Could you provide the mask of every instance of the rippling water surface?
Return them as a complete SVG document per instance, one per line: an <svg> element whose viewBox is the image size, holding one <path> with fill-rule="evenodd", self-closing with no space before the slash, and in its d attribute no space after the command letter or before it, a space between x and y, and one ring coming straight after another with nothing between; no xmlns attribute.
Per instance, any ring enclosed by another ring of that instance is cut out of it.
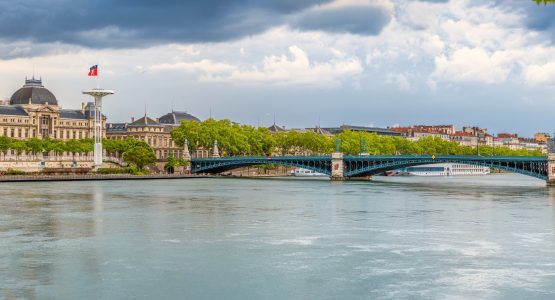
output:
<svg viewBox="0 0 555 300"><path fill-rule="evenodd" d="M261 179L195 179L179 180L0 184L0 298L13 299L396 299L400 298L421 299L555 299L555 189L546 189L542 181L517 175L492 175L484 177L452 178L377 178L372 182L354 182L334 183L324 180Z"/></svg>

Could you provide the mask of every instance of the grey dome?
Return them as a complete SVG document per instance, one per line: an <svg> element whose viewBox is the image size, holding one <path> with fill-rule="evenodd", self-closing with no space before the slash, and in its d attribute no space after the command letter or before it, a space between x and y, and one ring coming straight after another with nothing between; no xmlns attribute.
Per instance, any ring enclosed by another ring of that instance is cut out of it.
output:
<svg viewBox="0 0 555 300"><path fill-rule="evenodd" d="M159 118L159 122L163 124L174 125L179 125L181 121L193 121L200 122L200 119L186 112L172 111L172 112L165 115Z"/></svg>
<svg viewBox="0 0 555 300"><path fill-rule="evenodd" d="M10 105L35 104L41 104L58 105L57 100L53 93L51 92L42 85L41 79L31 79L25 79L25 85L13 94L10 99Z"/></svg>

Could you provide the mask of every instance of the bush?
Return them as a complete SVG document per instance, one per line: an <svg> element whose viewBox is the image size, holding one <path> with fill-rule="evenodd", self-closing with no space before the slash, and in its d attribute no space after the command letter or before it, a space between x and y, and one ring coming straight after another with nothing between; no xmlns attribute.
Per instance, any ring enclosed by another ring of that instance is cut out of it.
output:
<svg viewBox="0 0 555 300"><path fill-rule="evenodd" d="M8 169L8 170L2 173L2 175L25 175L26 173L26 172L19 170L12 169Z"/></svg>
<svg viewBox="0 0 555 300"><path fill-rule="evenodd" d="M138 171L137 167L133 166L128 166L130 167L120 168L100 168L96 170L96 174L108 175L119 174L121 174L142 175L143 173Z"/></svg>

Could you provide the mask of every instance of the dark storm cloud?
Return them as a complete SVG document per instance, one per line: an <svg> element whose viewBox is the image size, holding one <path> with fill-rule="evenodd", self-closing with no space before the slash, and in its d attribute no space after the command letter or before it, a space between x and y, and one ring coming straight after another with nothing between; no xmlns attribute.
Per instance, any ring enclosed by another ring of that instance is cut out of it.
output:
<svg viewBox="0 0 555 300"><path fill-rule="evenodd" d="M0 0L0 39L7 41L30 41L34 43L52 43L56 42L98 48L127 48L148 46L162 43L199 42L219 42L260 33L272 26L284 24L294 15L303 13L316 5L328 3L332 0L214 0L194 1L172 0L155 1L151 0L99 0L81 1L59 0ZM316 20L317 16L308 14L306 20L298 20L301 28L374 34L379 31L389 18L378 11L367 11L369 20L365 22L363 14L345 10L337 13L323 14L319 16L330 20ZM341 20L341 16L354 19Z"/></svg>
<svg viewBox="0 0 555 300"><path fill-rule="evenodd" d="M81 1L57 0L22 0L16 1L0 0L0 38L8 40L28 40L41 43L58 42L95 47L128 47L148 45L163 42L199 42L222 41L258 33L273 25L281 23L283 16L330 0L275 0L265 1L243 0L219 0L187 1L167 0L163 1L141 0L121 0L117 1L103 0Z"/></svg>
<svg viewBox="0 0 555 300"><path fill-rule="evenodd" d="M530 1L525 9L526 15L526 25L531 29L543 31L548 29L552 34L555 27L555 5L538 5ZM551 36L555 37L555 35Z"/></svg>
<svg viewBox="0 0 555 300"><path fill-rule="evenodd" d="M497 0L495 5L508 9L506 10L518 11L523 13L525 17L524 24L526 28L542 32L544 32L549 39L553 42L555 42L555 4L538 4L532 0Z"/></svg>
<svg viewBox="0 0 555 300"><path fill-rule="evenodd" d="M308 30L322 30L330 32L349 33L367 35L375 35L380 33L383 28L391 19L391 15L385 8L378 6L345 6L345 7L310 10L300 15L294 25L297 28Z"/></svg>

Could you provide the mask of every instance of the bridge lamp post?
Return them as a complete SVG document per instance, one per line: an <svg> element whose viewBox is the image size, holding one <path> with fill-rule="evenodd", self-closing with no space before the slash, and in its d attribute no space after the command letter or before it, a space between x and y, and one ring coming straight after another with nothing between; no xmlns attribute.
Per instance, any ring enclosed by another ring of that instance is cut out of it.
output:
<svg viewBox="0 0 555 300"><path fill-rule="evenodd" d="M108 90L97 88L96 89L86 90L81 93L92 96L94 99L94 168L96 171L102 164L103 160L102 137L103 139L102 116L102 101L103 97L114 94L113 90Z"/></svg>
<svg viewBox="0 0 555 300"><path fill-rule="evenodd" d="M495 156L495 134L492 133L492 141L493 143L492 156Z"/></svg>
<svg viewBox="0 0 555 300"><path fill-rule="evenodd" d="M360 146L361 150L360 155L362 156L366 156L369 154L367 153L366 152L366 145L367 141L363 138L361 138L360 141Z"/></svg>
<svg viewBox="0 0 555 300"><path fill-rule="evenodd" d="M480 154L479 150L480 140L480 134L478 134L476 135L477 139L477 142L476 147L477 145L476 149L477 147L477 153L478 157Z"/></svg>

